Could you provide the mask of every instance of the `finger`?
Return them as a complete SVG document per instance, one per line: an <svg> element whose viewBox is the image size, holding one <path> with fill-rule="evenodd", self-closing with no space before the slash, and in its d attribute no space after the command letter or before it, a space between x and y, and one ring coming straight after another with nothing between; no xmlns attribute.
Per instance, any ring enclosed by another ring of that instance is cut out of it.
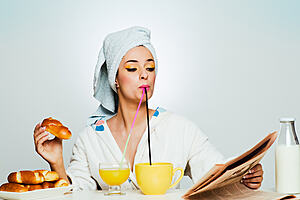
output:
<svg viewBox="0 0 300 200"><path fill-rule="evenodd" d="M36 131L38 132L34 135L34 143L36 144L38 139L42 136L39 135L43 134L47 134L48 133L44 131L46 130L42 129L40 131Z"/></svg>
<svg viewBox="0 0 300 200"><path fill-rule="evenodd" d="M248 171L250 172L251 173L262 170L262 165L260 164L258 164L256 165Z"/></svg>
<svg viewBox="0 0 300 200"><path fill-rule="evenodd" d="M245 179L243 179L243 182L246 183L261 183L263 181L263 177L261 176L259 176L257 177Z"/></svg>
<svg viewBox="0 0 300 200"><path fill-rule="evenodd" d="M258 189L261 185L261 183L244 183L244 185L251 189Z"/></svg>
<svg viewBox="0 0 300 200"><path fill-rule="evenodd" d="M41 128L41 123L37 123L39 124L36 124L34 131L35 133L37 130L37 128L38 130L40 126Z"/></svg>
<svg viewBox="0 0 300 200"><path fill-rule="evenodd" d="M44 133L46 129L45 127L40 127L39 130L38 128L36 132L34 132L34 138L35 138L42 133Z"/></svg>
<svg viewBox="0 0 300 200"><path fill-rule="evenodd" d="M244 179L260 176L263 176L263 172L264 173L261 169L260 171L257 171L253 173L249 173L243 176L243 180Z"/></svg>
<svg viewBox="0 0 300 200"><path fill-rule="evenodd" d="M40 128L43 128L39 125L38 124L35 128L33 136L36 137L39 133L40 135L40 133L42 129Z"/></svg>
<svg viewBox="0 0 300 200"><path fill-rule="evenodd" d="M36 136L35 141L36 145L39 141L39 140L45 136L49 136L49 133L45 132L42 133L37 136Z"/></svg>
<svg viewBox="0 0 300 200"><path fill-rule="evenodd" d="M39 153L43 148L43 143L49 139L49 136L47 135L45 135L42 137L38 140L37 139L36 148Z"/></svg>

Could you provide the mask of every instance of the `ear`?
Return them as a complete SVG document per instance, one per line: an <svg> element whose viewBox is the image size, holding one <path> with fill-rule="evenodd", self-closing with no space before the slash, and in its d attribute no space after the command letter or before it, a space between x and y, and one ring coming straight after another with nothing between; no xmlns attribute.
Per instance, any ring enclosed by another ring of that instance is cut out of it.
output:
<svg viewBox="0 0 300 200"><path fill-rule="evenodd" d="M119 84L117 79L116 78L115 83L116 88L119 88Z"/></svg>
<svg viewBox="0 0 300 200"><path fill-rule="evenodd" d="M117 79L119 71L119 70L118 68L115 80L115 85L117 89L119 86L118 80Z"/></svg>

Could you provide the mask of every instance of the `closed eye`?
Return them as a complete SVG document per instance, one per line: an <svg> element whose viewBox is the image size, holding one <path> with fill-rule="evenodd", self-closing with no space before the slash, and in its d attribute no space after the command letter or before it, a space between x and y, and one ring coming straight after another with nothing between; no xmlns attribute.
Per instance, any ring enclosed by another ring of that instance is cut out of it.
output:
<svg viewBox="0 0 300 200"><path fill-rule="evenodd" d="M145 68L149 71L152 72L156 69L152 67L150 68Z"/></svg>
<svg viewBox="0 0 300 200"><path fill-rule="evenodd" d="M138 69L136 68L126 68L127 71L132 72L136 71Z"/></svg>

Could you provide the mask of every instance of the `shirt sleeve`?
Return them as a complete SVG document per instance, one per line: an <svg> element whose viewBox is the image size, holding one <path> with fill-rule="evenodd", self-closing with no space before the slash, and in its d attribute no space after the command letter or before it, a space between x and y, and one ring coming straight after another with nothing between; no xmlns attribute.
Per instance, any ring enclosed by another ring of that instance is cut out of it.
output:
<svg viewBox="0 0 300 200"><path fill-rule="evenodd" d="M188 163L189 173L187 173L190 177L194 183L195 183L211 169L215 164L224 162L224 158L222 154L208 141L208 138L197 126L193 125L195 126L191 126L191 133L193 133L192 137L191 138L191 147L189 153L188 159Z"/></svg>
<svg viewBox="0 0 300 200"><path fill-rule="evenodd" d="M67 174L71 180L75 190L95 190L97 189L97 185L96 181L92 178L86 154L86 149L84 145L83 139L80 135L79 137L74 145L71 158L70 163L67 170L66 171Z"/></svg>

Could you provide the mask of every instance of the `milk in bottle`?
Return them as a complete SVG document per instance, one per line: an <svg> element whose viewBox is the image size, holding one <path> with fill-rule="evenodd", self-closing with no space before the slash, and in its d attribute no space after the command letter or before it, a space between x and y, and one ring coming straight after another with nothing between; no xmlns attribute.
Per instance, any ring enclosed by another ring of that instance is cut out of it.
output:
<svg viewBox="0 0 300 200"><path fill-rule="evenodd" d="M296 133L294 124L296 120L293 118L280 118L280 132L277 143L275 151L275 167L276 187L276 191L280 193L300 193L300 147L298 139Z"/></svg>

